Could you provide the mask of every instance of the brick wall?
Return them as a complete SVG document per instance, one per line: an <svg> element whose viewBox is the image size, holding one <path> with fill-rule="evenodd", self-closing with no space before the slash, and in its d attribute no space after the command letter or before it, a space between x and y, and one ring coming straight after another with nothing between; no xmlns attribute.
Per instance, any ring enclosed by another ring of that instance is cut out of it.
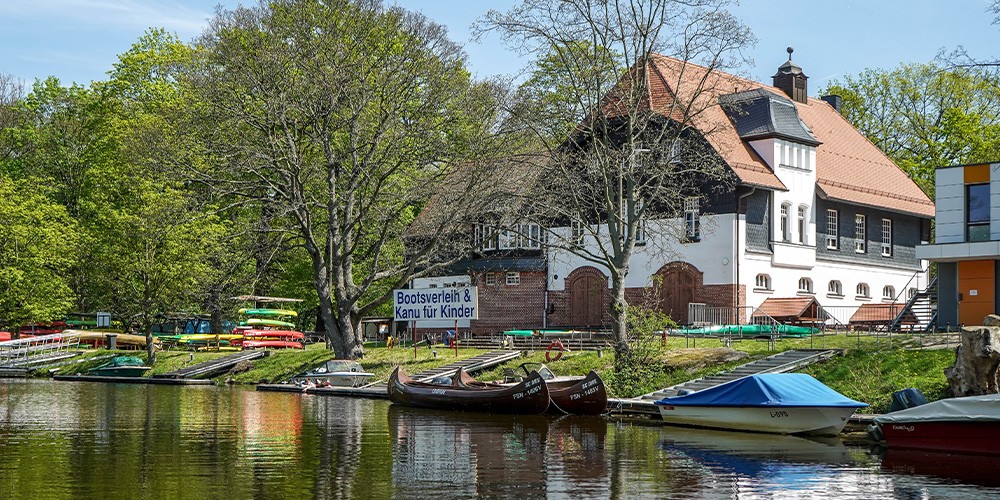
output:
<svg viewBox="0 0 1000 500"><path fill-rule="evenodd" d="M495 285L486 285L485 273L474 273L473 284L478 287L479 311L479 319L471 321L471 328L473 335L488 335L512 329L537 329L542 327L545 304L546 272L521 271L519 285L507 285L505 273L500 272L496 273L497 281Z"/></svg>

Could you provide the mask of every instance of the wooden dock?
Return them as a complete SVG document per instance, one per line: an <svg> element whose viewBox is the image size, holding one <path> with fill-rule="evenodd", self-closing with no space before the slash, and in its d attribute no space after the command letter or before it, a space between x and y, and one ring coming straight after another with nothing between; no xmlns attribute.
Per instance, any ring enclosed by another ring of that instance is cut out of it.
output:
<svg viewBox="0 0 1000 500"><path fill-rule="evenodd" d="M429 380L438 376L446 376L453 373L460 367L471 374L521 357L521 351L499 350L451 363L410 376L415 380ZM336 396L361 397L376 399L388 399L388 389L386 383L375 383L360 387L325 387L305 388L292 384L260 384L255 387L260 391L271 391L314 394Z"/></svg>
<svg viewBox="0 0 1000 500"><path fill-rule="evenodd" d="M90 375L57 375L52 378L58 381L89 382L118 383L139 384L170 385L210 385L214 382L209 379L171 378L139 377L92 376Z"/></svg>

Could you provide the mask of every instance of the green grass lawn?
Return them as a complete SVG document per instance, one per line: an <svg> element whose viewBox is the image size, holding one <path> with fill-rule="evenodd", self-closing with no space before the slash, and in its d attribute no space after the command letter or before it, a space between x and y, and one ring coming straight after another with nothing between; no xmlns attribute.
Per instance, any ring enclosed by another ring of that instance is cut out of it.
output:
<svg viewBox="0 0 1000 500"><path fill-rule="evenodd" d="M779 340L774 347L777 351L814 348L836 348L845 350L845 355L802 369L846 396L871 404L867 412L882 413L888 408L892 392L909 387L916 387L931 400L946 397L948 385L942 371L954 362L954 346L929 350L904 348L915 344L918 339L907 335L895 335L891 338L841 335ZM584 375L592 369L603 377L612 397L633 397L693 379L715 374L775 353L767 342L748 340L730 343L729 348L747 353L746 359L717 363L708 350L726 347L723 339L670 337L664 345L657 339L653 345L654 356L644 365L619 373L614 368L614 355L612 351L570 351L559 360L546 363L557 375ZM218 384L227 381L246 384L283 382L334 357L322 344L314 344L303 350L276 350L267 357L249 362L229 373L216 377ZM385 381L396 366L403 366L408 373L415 373L487 352L480 349L459 348L457 358L454 350L439 346L434 349L397 347L393 349L373 345L366 347L365 357L359 361L366 370L376 374L375 381ZM230 353L178 351L158 351L156 364L147 376L172 371ZM145 351L118 351L94 350L83 352L75 363L59 366L54 373L59 374L83 373L107 361L93 358L109 354L133 355L145 359ZM545 362L545 351L528 351L522 358L477 374L480 380L501 380L504 367L515 368L526 362Z"/></svg>

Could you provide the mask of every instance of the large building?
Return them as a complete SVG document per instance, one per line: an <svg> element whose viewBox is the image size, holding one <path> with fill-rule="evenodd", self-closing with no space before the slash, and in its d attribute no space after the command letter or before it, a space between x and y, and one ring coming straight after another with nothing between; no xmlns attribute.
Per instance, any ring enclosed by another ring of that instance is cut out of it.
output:
<svg viewBox="0 0 1000 500"><path fill-rule="evenodd" d="M650 110L669 120L668 104L683 98L680 82L715 80L705 97L709 104L690 121L701 134L691 134L715 150L737 181L725 194L688 200L681 217L648 221L627 274L626 295L632 304L655 296L655 304L681 324L690 323L691 304L746 310L769 310L768 299L798 299L803 304L820 304L831 321L849 322L861 305L902 303L927 284L926 265L915 255L916 246L927 241L935 206L919 187L896 165L840 115L838 98L808 98L807 76L789 57L767 85L654 54L647 72ZM510 234L483 240L481 256L447 277L419 281L413 284L461 282L479 286L480 317L468 325L475 334L488 334L511 328L601 327L607 324L610 300L608 271L573 254L544 246L545 232L571 232L572 228L542 228L526 223Z"/></svg>
<svg viewBox="0 0 1000 500"><path fill-rule="evenodd" d="M1000 258L1000 163L940 167L935 173L936 215L935 244L918 246L917 257L937 262L938 298L937 321L939 326L980 325L985 315L1000 313L997 303L1000 266L996 264Z"/></svg>

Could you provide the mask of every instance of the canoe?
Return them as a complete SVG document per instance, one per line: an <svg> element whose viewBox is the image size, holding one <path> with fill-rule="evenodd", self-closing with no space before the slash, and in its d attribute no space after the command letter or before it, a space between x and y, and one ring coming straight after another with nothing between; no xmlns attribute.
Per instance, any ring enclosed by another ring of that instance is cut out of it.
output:
<svg viewBox="0 0 1000 500"><path fill-rule="evenodd" d="M440 384L416 381L405 374L398 366L389 377L388 392L390 400L395 404L406 406L440 409L512 414L536 414L544 412L549 404L549 396L547 387L540 374L534 372L518 384L507 386L483 388L469 388L454 384ZM460 380L468 376L460 367L454 380Z"/></svg>
<svg viewBox="0 0 1000 500"><path fill-rule="evenodd" d="M960 453L1000 455L1000 394L985 395L944 399L879 416L874 419L889 448L908 448Z"/></svg>
<svg viewBox="0 0 1000 500"><path fill-rule="evenodd" d="M294 323L284 321L269 319L251 318L244 322L247 326L266 326L277 327L292 328L295 326Z"/></svg>
<svg viewBox="0 0 1000 500"><path fill-rule="evenodd" d="M64 330L63 334L79 335L80 343L89 344L94 346L107 344L107 337L110 333L116 335L116 344L120 346L135 346L146 347L146 337L143 335L137 335L112 332L88 330ZM154 344L158 344L162 341L154 336Z"/></svg>
<svg viewBox="0 0 1000 500"><path fill-rule="evenodd" d="M180 335L175 339L171 339L177 344L187 346L196 346L215 345L228 346L234 340L242 339L244 335L232 334L187 334L185 335Z"/></svg>
<svg viewBox="0 0 1000 500"><path fill-rule="evenodd" d="M302 349L303 347L302 343L298 342L281 340L243 340L241 346L242 344L243 349L267 348L274 349Z"/></svg>
<svg viewBox="0 0 1000 500"><path fill-rule="evenodd" d="M813 335L820 333L817 328L788 325L777 325L773 327L769 325L749 324L745 325L718 325L702 327L678 329L672 330L672 333L682 335L729 335L748 336L769 335L774 334L791 337L797 337Z"/></svg>
<svg viewBox="0 0 1000 500"><path fill-rule="evenodd" d="M88 375L96 376L127 377L140 377L152 367L146 366L140 358L129 356L117 356L108 362L88 371Z"/></svg>
<svg viewBox="0 0 1000 500"><path fill-rule="evenodd" d="M829 388L809 375L796 373L753 375L686 395L666 398L656 401L663 421L671 424L744 431L790 434L838 435L857 408L867 407L867 404L852 400Z"/></svg>
<svg viewBox="0 0 1000 500"><path fill-rule="evenodd" d="M244 308L239 310L239 313L250 316L277 317L297 317L297 312L293 310L262 308Z"/></svg>
<svg viewBox="0 0 1000 500"><path fill-rule="evenodd" d="M519 368L524 375L528 375L533 371L537 371L545 381L549 391L550 400L549 413L584 415L598 415L604 413L607 408L607 391L603 381L597 373L592 371L583 377L575 376L571 377L557 376L545 365L541 363L522 363Z"/></svg>

